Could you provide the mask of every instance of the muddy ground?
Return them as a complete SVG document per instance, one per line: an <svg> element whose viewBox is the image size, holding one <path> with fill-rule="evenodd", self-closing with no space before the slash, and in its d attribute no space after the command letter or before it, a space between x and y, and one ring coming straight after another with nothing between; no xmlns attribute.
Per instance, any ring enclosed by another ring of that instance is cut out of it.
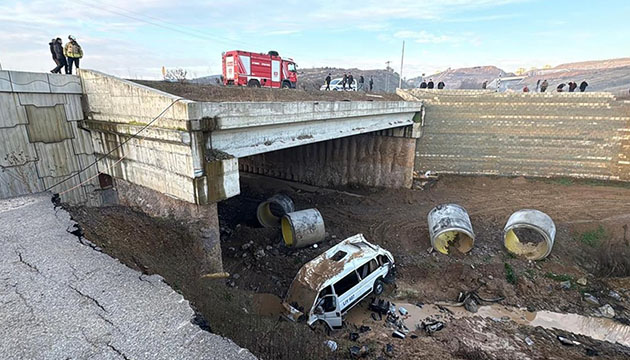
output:
<svg viewBox="0 0 630 360"><path fill-rule="evenodd" d="M211 331L227 336L264 359L287 358L345 358L351 345L368 344L368 358L388 357L411 359L426 357L463 359L552 358L560 359L597 358L629 358L630 348L578 336L581 346L564 346L557 340L556 335L571 336L563 332L480 318L459 319L447 323L444 329L430 336L418 331L418 338L393 339L384 324L376 324L355 342L348 340L348 334L357 330L352 324L330 335L316 333L304 326L253 314L252 294L269 293L283 297L294 275L303 264L346 237L362 232L371 241L391 250L398 265L398 279L388 290L388 297L397 301L430 303L456 300L458 292L476 290L482 298L504 297L503 305L525 307L530 311L545 310L598 316L598 306L609 303L615 311L615 322L629 323L630 274L627 226L630 221L630 188L624 184L510 178L445 176L427 190L401 190L345 188L338 191L321 189L266 178L243 176L240 195L219 204L224 269L232 275L229 279L213 280L200 278L194 258L190 258L190 228L172 219L155 219L122 207L70 209L90 240L124 263L148 273L159 273L196 306ZM278 230L261 228L254 217L258 202L277 192L283 192L293 197L297 209L318 208L325 219L327 240L316 249L289 250L283 247ZM536 208L553 217L557 227L554 249L550 257L544 261L532 262L510 256L504 249L502 242L503 225L511 213L522 208ZM475 247L467 254L445 255L426 251L431 247L425 216L434 205L451 202L457 203L468 209L476 236ZM339 342L338 352L329 353L321 344L326 338ZM601 305L595 305L585 301L585 293L593 294ZM392 355L382 352L387 343L394 345ZM525 337L534 342L528 346Z"/></svg>
<svg viewBox="0 0 630 360"><path fill-rule="evenodd" d="M326 91L290 89L251 88L245 87L202 85L197 84L160 81L136 80L131 80L137 83L147 86L172 94L196 101L219 102L273 101L278 102L303 101L403 101L398 95L391 93L376 93L352 92Z"/></svg>

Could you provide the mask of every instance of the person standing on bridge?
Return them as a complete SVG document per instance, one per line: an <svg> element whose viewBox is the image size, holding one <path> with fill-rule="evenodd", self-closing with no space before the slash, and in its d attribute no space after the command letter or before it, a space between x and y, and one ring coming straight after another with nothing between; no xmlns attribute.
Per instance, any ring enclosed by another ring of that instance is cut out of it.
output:
<svg viewBox="0 0 630 360"><path fill-rule="evenodd" d="M444 89L445 85L446 84L442 81L441 81L437 84L437 88L441 90L442 89Z"/></svg>
<svg viewBox="0 0 630 360"><path fill-rule="evenodd" d="M487 80L483 82L482 85L482 89L485 89L483 90L487 89L487 85L488 81Z"/></svg>
<svg viewBox="0 0 630 360"><path fill-rule="evenodd" d="M545 78L541 84L540 88L540 92L544 93L548 87L548 82Z"/></svg>
<svg viewBox="0 0 630 360"><path fill-rule="evenodd" d="M434 89L434 83L432 79L430 79L427 85L427 88L430 89Z"/></svg>
<svg viewBox="0 0 630 360"><path fill-rule="evenodd" d="M324 90L330 91L331 75L331 73L329 73L325 79L326 89Z"/></svg>
<svg viewBox="0 0 630 360"><path fill-rule="evenodd" d="M347 81L348 83L348 77L346 73L344 73L342 80L342 88L345 92Z"/></svg>
<svg viewBox="0 0 630 360"><path fill-rule="evenodd" d="M65 45L64 50L64 54L67 58L68 65L66 68L66 74L72 74L72 69L73 63L77 69L79 69L79 60L83 57L83 53L80 45L76 41L75 37L69 34L68 38L70 41Z"/></svg>
<svg viewBox="0 0 630 360"><path fill-rule="evenodd" d="M351 92L353 89L353 85L354 79L352 74L350 73L349 72L348 79L348 87ZM355 89L356 91L356 88Z"/></svg>
<svg viewBox="0 0 630 360"><path fill-rule="evenodd" d="M62 42L61 38L57 38L51 40L50 46L52 55L55 62L57 66L50 72L60 74L61 72L61 68L67 67L66 59L64 55L63 50Z"/></svg>
<svg viewBox="0 0 630 360"><path fill-rule="evenodd" d="M588 86L588 82L587 84L586 80L583 80L579 87L580 88L580 92L585 92L585 91Z"/></svg>
<svg viewBox="0 0 630 360"><path fill-rule="evenodd" d="M371 92L373 89L373 84L374 84L372 76L371 75L369 82L369 91Z"/></svg>
<svg viewBox="0 0 630 360"><path fill-rule="evenodd" d="M362 75L360 75L359 80L359 85L358 89L359 91L363 91L364 89L364 76Z"/></svg>
<svg viewBox="0 0 630 360"><path fill-rule="evenodd" d="M578 87L576 82L571 81L568 85L569 85L569 92L574 92L577 87Z"/></svg>
<svg viewBox="0 0 630 360"><path fill-rule="evenodd" d="M424 89L428 88L427 87L427 84L425 80L424 80L420 83L419 88Z"/></svg>

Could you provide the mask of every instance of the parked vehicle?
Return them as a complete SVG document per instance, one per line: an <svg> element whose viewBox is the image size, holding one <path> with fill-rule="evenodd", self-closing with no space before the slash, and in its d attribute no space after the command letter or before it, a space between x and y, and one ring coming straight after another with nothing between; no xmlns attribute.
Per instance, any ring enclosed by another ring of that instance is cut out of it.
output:
<svg viewBox="0 0 630 360"><path fill-rule="evenodd" d="M330 90L333 91L343 91L342 78L336 78L332 80L331 79ZM346 87L346 91L357 91L357 80L353 80L353 82L351 86L350 87L347 83ZM321 92L322 91L326 90L326 84L325 84L320 87Z"/></svg>
<svg viewBox="0 0 630 360"><path fill-rule="evenodd" d="M292 283L283 304L286 311L285 316L291 320L305 319L309 326L315 327L319 324L324 324L331 329L342 327L342 317L353 307L371 293L379 295L384 291L384 281L392 278L394 274L394 259L390 252L376 245L369 243L362 234L358 234L344 240L304 265L299 271Z"/></svg>
<svg viewBox="0 0 630 360"><path fill-rule="evenodd" d="M297 74L297 66L293 60L289 58L282 59L277 52L271 51L267 54L236 50L223 53L222 59L223 73L223 81L224 85L231 85L255 87L288 88L296 88L298 79Z"/></svg>

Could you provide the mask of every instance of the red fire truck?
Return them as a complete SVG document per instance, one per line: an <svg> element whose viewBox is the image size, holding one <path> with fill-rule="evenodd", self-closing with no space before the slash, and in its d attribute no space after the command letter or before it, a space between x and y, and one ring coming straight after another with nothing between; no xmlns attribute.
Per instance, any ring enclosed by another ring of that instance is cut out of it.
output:
<svg viewBox="0 0 630 360"><path fill-rule="evenodd" d="M282 59L277 52L271 51L267 54L235 50L223 53L222 61L223 69L223 81L224 85L233 85L254 87L289 88L296 88L297 82L297 66L291 58Z"/></svg>

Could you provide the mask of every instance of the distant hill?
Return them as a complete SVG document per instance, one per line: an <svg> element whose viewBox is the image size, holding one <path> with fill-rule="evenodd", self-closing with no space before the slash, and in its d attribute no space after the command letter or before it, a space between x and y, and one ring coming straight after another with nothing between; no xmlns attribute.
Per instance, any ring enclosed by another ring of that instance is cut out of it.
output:
<svg viewBox="0 0 630 360"><path fill-rule="evenodd" d="M556 69L561 69L582 70L605 69L624 67L630 66L630 58L618 58L616 59L596 60L561 64L553 68Z"/></svg>
<svg viewBox="0 0 630 360"><path fill-rule="evenodd" d="M206 85L221 85L221 76L220 74L218 75L212 75L191 79L189 82L197 84Z"/></svg>
<svg viewBox="0 0 630 360"><path fill-rule="evenodd" d="M341 68L321 67L319 68L302 68L298 70L298 86L306 90L319 89L324 83L326 77L330 72L333 79L343 77L343 73L351 74L358 81L360 75L363 75L365 79L365 85L367 88L370 77L372 77L374 82L374 87L373 91L378 92L394 92L399 83L399 74L391 70L380 69L374 70L362 70L355 68L347 69ZM405 89L406 84L402 84Z"/></svg>
<svg viewBox="0 0 630 360"><path fill-rule="evenodd" d="M479 89L484 81L490 82L501 75L501 77L514 76L514 73L508 73L498 67L488 65L490 66L482 66L454 69L450 69L436 74L425 76L424 78L427 82L431 78L437 86L438 82L443 81L448 89ZM418 87L422 81L422 76L407 80L408 87Z"/></svg>

